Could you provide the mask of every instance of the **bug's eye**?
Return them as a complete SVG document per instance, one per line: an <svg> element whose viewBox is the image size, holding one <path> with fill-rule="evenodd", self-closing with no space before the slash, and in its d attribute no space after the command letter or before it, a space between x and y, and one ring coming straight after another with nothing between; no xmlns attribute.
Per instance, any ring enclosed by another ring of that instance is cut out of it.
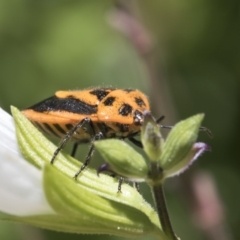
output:
<svg viewBox="0 0 240 240"><path fill-rule="evenodd" d="M135 125L137 125L138 126L139 124L140 126L143 120L143 114L139 111L137 109L134 113L134 121Z"/></svg>

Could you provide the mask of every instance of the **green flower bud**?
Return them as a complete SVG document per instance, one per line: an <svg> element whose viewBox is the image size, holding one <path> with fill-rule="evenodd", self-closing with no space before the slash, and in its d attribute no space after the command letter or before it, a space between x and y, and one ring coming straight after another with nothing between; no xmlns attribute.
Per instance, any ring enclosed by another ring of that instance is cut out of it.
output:
<svg viewBox="0 0 240 240"><path fill-rule="evenodd" d="M143 146L144 150L148 156L151 162L152 161L156 161L160 158L162 150L163 140L162 136L160 132L159 126L149 112L146 112L144 116L144 121L142 127L141 135L141 139Z"/></svg>
<svg viewBox="0 0 240 240"><path fill-rule="evenodd" d="M186 166L196 153L193 146L197 138L199 132L199 128L204 117L204 114L199 114L178 123L171 131L168 136L164 145L161 157L159 163L162 168L164 172L169 173L166 175L172 175L176 173Z"/></svg>
<svg viewBox="0 0 240 240"><path fill-rule="evenodd" d="M109 164L110 168L109 170L121 176L123 176L131 180L138 181L143 181L147 176L148 171L148 167L143 157L137 152L129 145L123 141L114 139L109 139L107 140L96 141L94 144L96 148L108 164Z"/></svg>

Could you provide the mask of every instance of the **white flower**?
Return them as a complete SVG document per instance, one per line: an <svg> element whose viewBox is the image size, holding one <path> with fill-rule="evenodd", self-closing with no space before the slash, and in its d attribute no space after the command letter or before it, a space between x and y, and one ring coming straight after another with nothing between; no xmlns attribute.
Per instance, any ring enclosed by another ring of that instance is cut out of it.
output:
<svg viewBox="0 0 240 240"><path fill-rule="evenodd" d="M43 187L42 172L26 161L21 154L17 142L13 118L7 113L0 108L0 134L1 138L0 143L0 211L17 216L24 216L44 214L53 214L54 211L47 201L45 195Z"/></svg>

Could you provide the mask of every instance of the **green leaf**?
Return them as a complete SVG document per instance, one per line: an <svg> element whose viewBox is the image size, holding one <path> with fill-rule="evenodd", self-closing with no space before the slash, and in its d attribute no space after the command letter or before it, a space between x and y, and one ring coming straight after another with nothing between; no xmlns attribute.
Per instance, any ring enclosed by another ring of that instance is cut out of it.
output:
<svg viewBox="0 0 240 240"><path fill-rule="evenodd" d="M126 143L123 141L115 139L110 139L106 140L96 141L94 144L96 148L100 153L105 160L110 166L113 171L121 176L123 176L129 179L140 180L144 180L147 176L148 171L148 167L143 157L131 147Z"/></svg>
<svg viewBox="0 0 240 240"><path fill-rule="evenodd" d="M84 232L90 232L112 234L130 237L134 237L144 235L154 231L155 226L151 222L145 214L138 210L119 202L115 202L99 196L90 192L90 191L79 184L73 184L74 180L70 179L49 165L46 165L44 172L44 183L47 198L52 206L59 214L64 215L68 218L74 217L79 224L79 231ZM81 225L82 221L86 224Z"/></svg>
<svg viewBox="0 0 240 240"><path fill-rule="evenodd" d="M177 171L184 167L189 161L188 155L191 152L193 145L196 141L199 132L199 128L204 117L204 114L198 114L178 123L171 131L165 142L160 160L159 161L161 167L165 170L170 171L172 168L175 171ZM189 155L191 158L192 154Z"/></svg>
<svg viewBox="0 0 240 240"><path fill-rule="evenodd" d="M51 158L53 154L56 149L56 146L52 143L40 132L33 125L18 109L12 106L11 109L12 114L15 122L17 138L18 140L19 147L24 158L34 165L38 168L42 168L43 164L49 161Z"/></svg>

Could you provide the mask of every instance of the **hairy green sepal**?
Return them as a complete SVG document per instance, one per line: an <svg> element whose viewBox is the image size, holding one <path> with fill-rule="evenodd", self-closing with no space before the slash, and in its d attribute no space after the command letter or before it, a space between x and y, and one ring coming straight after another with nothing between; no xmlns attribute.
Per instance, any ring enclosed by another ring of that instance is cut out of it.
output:
<svg viewBox="0 0 240 240"><path fill-rule="evenodd" d="M121 176L123 176L129 179L136 180L143 180L147 177L148 171L148 167L143 157L129 145L123 141L121 141L114 139L110 139L108 140L98 141L94 144L96 148L105 160L106 162L110 164L112 171L116 173Z"/></svg>
<svg viewBox="0 0 240 240"><path fill-rule="evenodd" d="M141 130L141 139L143 146L144 150L148 156L150 161L155 162L160 158L162 150L162 146L164 142L160 131L159 129L159 125L157 124L153 118L150 113L146 113L145 117Z"/></svg>
<svg viewBox="0 0 240 240"><path fill-rule="evenodd" d="M204 114L199 114L191 117L176 124L169 134L165 142L159 163L162 168L167 172L169 172L169 175L180 170L181 168L185 167L194 155L195 151L193 149L193 145L196 141L199 133L199 128L204 117Z"/></svg>

